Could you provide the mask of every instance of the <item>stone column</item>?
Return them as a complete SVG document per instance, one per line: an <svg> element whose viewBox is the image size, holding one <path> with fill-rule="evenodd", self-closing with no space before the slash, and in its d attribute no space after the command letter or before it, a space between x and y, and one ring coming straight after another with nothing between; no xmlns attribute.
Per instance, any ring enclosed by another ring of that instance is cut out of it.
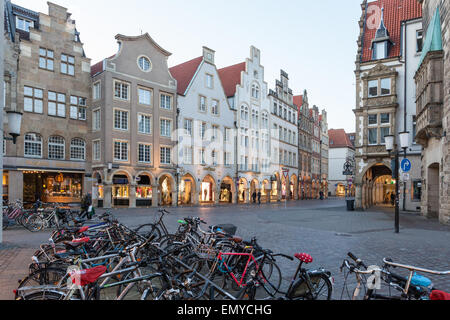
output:
<svg viewBox="0 0 450 320"><path fill-rule="evenodd" d="M358 210L363 210L363 200L362 189L362 185L357 183L356 185L355 183L355 208Z"/></svg>
<svg viewBox="0 0 450 320"><path fill-rule="evenodd" d="M134 184L132 185L130 185L129 203L129 208L136 208L136 187L138 187Z"/></svg>
<svg viewBox="0 0 450 320"><path fill-rule="evenodd" d="M111 209L112 207L112 184L106 183L104 185L104 195L103 204L103 208L107 209Z"/></svg>
<svg viewBox="0 0 450 320"><path fill-rule="evenodd" d="M172 193L172 207L177 207L178 205L178 192L174 191Z"/></svg>
<svg viewBox="0 0 450 320"><path fill-rule="evenodd" d="M159 190L158 185L152 185L152 206L153 208L157 208L159 204Z"/></svg>
<svg viewBox="0 0 450 320"><path fill-rule="evenodd" d="M23 201L23 172L21 171L9 171L9 178L8 197L10 202L17 200L19 200Z"/></svg>
<svg viewBox="0 0 450 320"><path fill-rule="evenodd" d="M216 189L214 198L214 202L217 206L220 202L220 187L219 187L217 188Z"/></svg>

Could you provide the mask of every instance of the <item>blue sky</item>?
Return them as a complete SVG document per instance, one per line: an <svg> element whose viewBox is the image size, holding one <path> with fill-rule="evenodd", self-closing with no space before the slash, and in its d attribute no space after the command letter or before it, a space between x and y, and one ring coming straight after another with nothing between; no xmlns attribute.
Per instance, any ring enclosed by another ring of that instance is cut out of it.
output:
<svg viewBox="0 0 450 320"><path fill-rule="evenodd" d="M275 79L279 78L281 68L290 75L290 85L296 95L308 90L309 102L327 110L329 119L329 128L337 129L342 128L349 132L355 131L355 118L352 111L355 106L355 61L357 47L356 43L359 31L358 23L361 13L360 0L337 1L333 0L308 1L304 0L208 0L165 0L161 1L125 0L51 0L54 2L68 8L76 22L87 54L94 63L114 53L118 47L113 36L119 33L129 35L136 35L147 32L164 48L173 54L169 60L169 67L202 55L201 54L203 44L216 50L216 63L219 68L244 61L249 54L250 44L258 47L262 53L262 63L265 68L265 79L271 89L275 86ZM12 2L36 11L47 13L47 0L13 0Z"/></svg>

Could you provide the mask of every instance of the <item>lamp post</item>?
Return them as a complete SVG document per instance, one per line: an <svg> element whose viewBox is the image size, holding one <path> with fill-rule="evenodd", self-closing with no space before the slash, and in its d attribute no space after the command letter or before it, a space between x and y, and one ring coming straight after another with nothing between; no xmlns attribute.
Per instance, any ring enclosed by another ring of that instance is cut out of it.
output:
<svg viewBox="0 0 450 320"><path fill-rule="evenodd" d="M400 233L400 225L399 202L399 172L400 168L399 159L400 152L397 147L398 147L394 142L396 136L390 135L385 136L386 149L391 155L393 154L395 158L395 167L393 171L395 182L396 180L395 204L395 233ZM399 132L400 147L405 151L409 146L409 132Z"/></svg>

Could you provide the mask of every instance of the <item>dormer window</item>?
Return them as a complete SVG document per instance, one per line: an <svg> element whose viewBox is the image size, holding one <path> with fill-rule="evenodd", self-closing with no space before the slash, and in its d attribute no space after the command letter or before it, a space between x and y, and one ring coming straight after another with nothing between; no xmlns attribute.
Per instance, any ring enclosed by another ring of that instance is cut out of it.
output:
<svg viewBox="0 0 450 320"><path fill-rule="evenodd" d="M382 9L382 13L380 25L376 32L375 38L373 39L372 46L372 60L378 60L385 59L389 57L389 52L392 42L390 38L389 32L386 27L384 23L384 9Z"/></svg>
<svg viewBox="0 0 450 320"><path fill-rule="evenodd" d="M16 25L17 29L19 29L28 32L30 31L30 28L34 28L34 22L30 20L25 19L21 17L16 17Z"/></svg>

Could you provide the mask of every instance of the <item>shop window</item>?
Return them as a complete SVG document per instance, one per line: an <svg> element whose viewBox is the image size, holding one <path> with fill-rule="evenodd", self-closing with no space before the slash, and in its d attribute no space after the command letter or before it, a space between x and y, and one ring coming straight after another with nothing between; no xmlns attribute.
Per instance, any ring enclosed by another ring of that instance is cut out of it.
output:
<svg viewBox="0 0 450 320"><path fill-rule="evenodd" d="M422 198L422 181L420 180L414 180L413 183L412 201L417 202L421 202Z"/></svg>
<svg viewBox="0 0 450 320"><path fill-rule="evenodd" d="M70 153L71 155L71 160L85 160L85 154L86 144L84 140L76 138L71 141Z"/></svg>

